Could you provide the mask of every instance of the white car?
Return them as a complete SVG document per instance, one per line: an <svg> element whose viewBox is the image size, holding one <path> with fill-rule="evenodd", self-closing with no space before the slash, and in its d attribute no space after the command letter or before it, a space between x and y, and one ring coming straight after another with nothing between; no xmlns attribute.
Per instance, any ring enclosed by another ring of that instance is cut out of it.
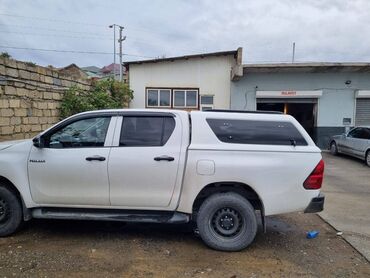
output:
<svg viewBox="0 0 370 278"><path fill-rule="evenodd" d="M324 197L320 192L324 168L321 153L304 129L293 117L284 114L228 111L188 112L176 110L109 110L86 112L67 118L32 139L0 143L0 236L6 236L15 232L23 221L36 218L124 221L168 223L184 223L195 220L201 237L208 246L217 250L234 251L247 247L253 240L257 231L257 216L261 215L263 225L266 216L298 211L317 212L323 209Z"/></svg>

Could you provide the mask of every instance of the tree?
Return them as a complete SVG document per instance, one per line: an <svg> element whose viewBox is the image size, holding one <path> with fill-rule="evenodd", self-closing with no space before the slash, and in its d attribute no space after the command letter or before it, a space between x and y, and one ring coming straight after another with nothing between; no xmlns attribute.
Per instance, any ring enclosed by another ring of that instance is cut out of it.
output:
<svg viewBox="0 0 370 278"><path fill-rule="evenodd" d="M0 55L0 57L5 58L11 58L11 55L9 53L5 52L1 52Z"/></svg>
<svg viewBox="0 0 370 278"><path fill-rule="evenodd" d="M129 102L133 99L133 91L129 89L128 84L120 82L111 78L108 79L96 81L92 84L92 88L88 91L84 91L75 86L72 87L66 92L62 101L61 110L61 118L65 118L74 114L91 110L110 109L128 107Z"/></svg>

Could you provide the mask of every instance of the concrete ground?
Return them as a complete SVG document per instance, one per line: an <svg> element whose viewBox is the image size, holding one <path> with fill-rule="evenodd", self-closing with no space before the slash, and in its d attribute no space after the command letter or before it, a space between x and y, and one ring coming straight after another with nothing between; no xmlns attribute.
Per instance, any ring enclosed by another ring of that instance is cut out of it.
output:
<svg viewBox="0 0 370 278"><path fill-rule="evenodd" d="M325 210L319 215L337 230L343 232L343 237L354 247L360 252L370 261L370 167L367 167L363 161L343 155L334 156L329 153L323 153L325 164L325 177L322 191L326 194Z"/></svg>

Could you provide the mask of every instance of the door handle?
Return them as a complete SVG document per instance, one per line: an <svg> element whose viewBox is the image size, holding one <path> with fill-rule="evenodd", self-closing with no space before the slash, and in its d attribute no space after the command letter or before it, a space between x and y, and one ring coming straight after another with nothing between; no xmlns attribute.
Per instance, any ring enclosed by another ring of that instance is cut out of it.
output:
<svg viewBox="0 0 370 278"><path fill-rule="evenodd" d="M106 158L101 156L95 155L97 156L86 157L86 160L89 161L105 161L106 159Z"/></svg>
<svg viewBox="0 0 370 278"><path fill-rule="evenodd" d="M162 155L164 156L155 157L154 160L157 161L163 161L161 160L166 161L174 161L174 157L169 157L171 156Z"/></svg>

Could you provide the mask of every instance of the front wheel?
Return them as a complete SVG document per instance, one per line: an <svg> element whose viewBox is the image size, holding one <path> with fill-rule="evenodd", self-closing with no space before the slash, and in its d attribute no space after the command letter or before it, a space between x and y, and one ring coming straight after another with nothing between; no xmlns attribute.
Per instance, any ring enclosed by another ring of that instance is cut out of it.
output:
<svg viewBox="0 0 370 278"><path fill-rule="evenodd" d="M7 188L0 185L0 237L7 236L13 234L21 225L23 221L22 216L22 207L19 200L15 194Z"/></svg>
<svg viewBox="0 0 370 278"><path fill-rule="evenodd" d="M370 150L368 150L365 157L365 161L366 165L370 167Z"/></svg>
<svg viewBox="0 0 370 278"><path fill-rule="evenodd" d="M224 251L239 251L245 248L252 243L256 235L257 229L257 221L254 209L248 200L236 193L231 192L227 193L219 193L212 195L205 200L201 206L197 215L197 224L201 238L208 246L214 249Z"/></svg>
<svg viewBox="0 0 370 278"><path fill-rule="evenodd" d="M331 142L330 147L330 151L332 155L336 155L338 154L338 150L336 142L332 141L334 142Z"/></svg>

